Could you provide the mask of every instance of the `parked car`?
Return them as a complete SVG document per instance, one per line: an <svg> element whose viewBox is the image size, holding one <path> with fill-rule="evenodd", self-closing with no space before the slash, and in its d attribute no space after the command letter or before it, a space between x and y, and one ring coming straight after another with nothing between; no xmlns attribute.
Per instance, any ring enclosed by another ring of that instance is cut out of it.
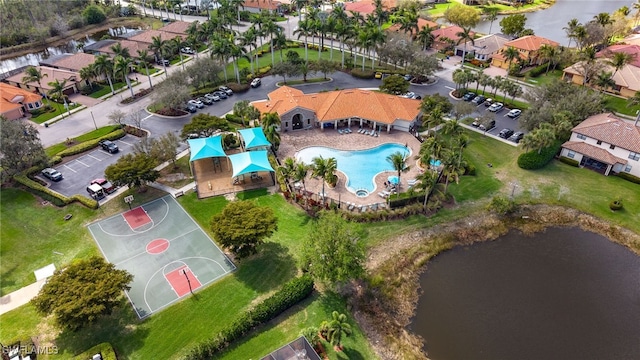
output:
<svg viewBox="0 0 640 360"><path fill-rule="evenodd" d="M209 94L205 94L204 97L209 99L213 101L213 102L217 102L220 101L220 97L217 94L213 93L207 93Z"/></svg>
<svg viewBox="0 0 640 360"><path fill-rule="evenodd" d="M197 107L199 109L205 108L204 107L204 103L196 99L193 100L189 100L188 103L189 104L190 104Z"/></svg>
<svg viewBox="0 0 640 360"><path fill-rule="evenodd" d="M506 128L504 129L503 129L499 132L498 136L505 139L508 139L514 132L512 129Z"/></svg>
<svg viewBox="0 0 640 360"><path fill-rule="evenodd" d="M93 199L97 200L101 199L105 197L105 193L103 189L100 185L96 184L90 184L86 189L89 194Z"/></svg>
<svg viewBox="0 0 640 360"><path fill-rule="evenodd" d="M498 102L496 102L491 105L488 110L492 112L498 112L503 109L504 105L502 103Z"/></svg>
<svg viewBox="0 0 640 360"><path fill-rule="evenodd" d="M493 103L495 101L491 98L487 98L484 103L485 107L490 107Z"/></svg>
<svg viewBox="0 0 640 360"><path fill-rule="evenodd" d="M414 96L418 96L413 92L408 92L402 95L400 95L400 97L412 99L416 97Z"/></svg>
<svg viewBox="0 0 640 360"><path fill-rule="evenodd" d="M194 105L188 103L183 106L182 110L186 111L190 113L195 113L197 111L197 107Z"/></svg>
<svg viewBox="0 0 640 360"><path fill-rule="evenodd" d="M408 74L406 74L403 76L404 80L409 81L411 81L414 77L415 76Z"/></svg>
<svg viewBox="0 0 640 360"><path fill-rule="evenodd" d="M161 65L161 67L164 63L164 66L170 66L170 64L169 60L165 60L167 59L163 60L157 60L157 65Z"/></svg>
<svg viewBox="0 0 640 360"><path fill-rule="evenodd" d="M213 104L213 100L209 98L203 96L196 99L197 100L201 102L206 105L210 105Z"/></svg>
<svg viewBox="0 0 640 360"><path fill-rule="evenodd" d="M97 179L95 179L91 181L90 185L96 184L102 187L103 190L108 194L113 193L116 189L116 188L112 183L105 179L101 178Z"/></svg>
<svg viewBox="0 0 640 360"><path fill-rule="evenodd" d="M221 99L227 99L228 97L228 96L225 92L221 91L215 91L214 94L216 95Z"/></svg>
<svg viewBox="0 0 640 360"><path fill-rule="evenodd" d="M522 111L519 109L511 109L507 114L507 116L511 118L515 118L519 116L520 116Z"/></svg>
<svg viewBox="0 0 640 360"><path fill-rule="evenodd" d="M59 181L63 179L63 175L57 170L52 168L46 168L41 172L43 176L53 181Z"/></svg>
<svg viewBox="0 0 640 360"><path fill-rule="evenodd" d="M524 133L522 132L514 132L508 139L508 140L513 142L518 143L521 141L524 136Z"/></svg>
<svg viewBox="0 0 640 360"><path fill-rule="evenodd" d="M461 98L465 101L469 101L473 100L476 96L476 94L472 92L468 92Z"/></svg>
<svg viewBox="0 0 640 360"><path fill-rule="evenodd" d="M261 84L261 79L259 78L254 78L251 82L251 87L254 88L259 87Z"/></svg>
<svg viewBox="0 0 640 360"><path fill-rule="evenodd" d="M481 122L480 118L475 118L471 125L474 127L480 127L478 126L482 123Z"/></svg>
<svg viewBox="0 0 640 360"><path fill-rule="evenodd" d="M486 127L484 124L480 124L478 128L481 130L486 131L488 131L496 127L495 126L496 121L495 120L491 120L487 123Z"/></svg>
<svg viewBox="0 0 640 360"><path fill-rule="evenodd" d="M226 93L229 96L233 95L233 91L229 88L225 86L220 86L219 89L219 91Z"/></svg>
<svg viewBox="0 0 640 360"><path fill-rule="evenodd" d="M482 95L477 95L471 102L477 105L479 105L486 101L486 97Z"/></svg>
<svg viewBox="0 0 640 360"><path fill-rule="evenodd" d="M109 140L101 140L99 143L99 144L103 150L113 154L113 153L117 153L119 150L118 146L116 144Z"/></svg>
<svg viewBox="0 0 640 360"><path fill-rule="evenodd" d="M181 52L187 54L195 54L195 51L189 47L185 47L181 49Z"/></svg>
<svg viewBox="0 0 640 360"><path fill-rule="evenodd" d="M374 77L376 78L374 79L381 79L383 75L382 72L376 72Z"/></svg>

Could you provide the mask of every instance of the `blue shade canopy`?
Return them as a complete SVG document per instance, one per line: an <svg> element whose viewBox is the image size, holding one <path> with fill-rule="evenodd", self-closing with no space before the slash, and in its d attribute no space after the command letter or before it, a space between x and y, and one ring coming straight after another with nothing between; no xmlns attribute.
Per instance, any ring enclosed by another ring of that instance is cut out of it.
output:
<svg viewBox="0 0 640 360"><path fill-rule="evenodd" d="M216 157L227 157L222 147L222 135L217 135L212 137L191 139L187 140L191 150L191 154L190 161L193 161L201 159Z"/></svg>
<svg viewBox="0 0 640 360"><path fill-rule="evenodd" d="M267 151L261 150L263 151L255 151L245 152L229 155L228 157L231 161L233 172L232 178L240 175L254 172L265 171L273 172L274 170L268 160Z"/></svg>
<svg viewBox="0 0 640 360"><path fill-rule="evenodd" d="M398 176L390 176L389 175L388 180L391 184L398 184L399 180Z"/></svg>
<svg viewBox="0 0 640 360"><path fill-rule="evenodd" d="M238 131L242 137L244 141L245 145L245 149L250 150L248 149L263 147L267 147L271 146L270 142L267 140L261 127L255 127L257 128L242 129Z"/></svg>

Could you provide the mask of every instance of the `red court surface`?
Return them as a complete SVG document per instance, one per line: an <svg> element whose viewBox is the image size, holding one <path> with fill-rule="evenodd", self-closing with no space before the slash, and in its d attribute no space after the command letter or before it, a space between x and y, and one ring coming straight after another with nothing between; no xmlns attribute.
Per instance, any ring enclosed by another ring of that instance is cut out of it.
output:
<svg viewBox="0 0 640 360"><path fill-rule="evenodd" d="M191 290L195 291L195 290L201 286L200 282L187 266L183 266L166 274L165 273L165 277L179 297L183 296L190 292L189 282L191 286Z"/></svg>
<svg viewBox="0 0 640 360"><path fill-rule="evenodd" d="M135 229L150 223L152 222L151 218L147 214L145 210L141 206L131 210L124 213L123 214L124 219L129 225L132 229Z"/></svg>
<svg viewBox="0 0 640 360"><path fill-rule="evenodd" d="M152 254L160 254L167 250L169 247L170 243L168 240L164 239L155 239L148 243L147 242L146 249L147 253Z"/></svg>

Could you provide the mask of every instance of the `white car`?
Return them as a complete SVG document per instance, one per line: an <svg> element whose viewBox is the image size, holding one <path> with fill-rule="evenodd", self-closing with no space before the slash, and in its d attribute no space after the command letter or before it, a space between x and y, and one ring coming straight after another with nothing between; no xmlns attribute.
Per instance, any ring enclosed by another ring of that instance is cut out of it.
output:
<svg viewBox="0 0 640 360"><path fill-rule="evenodd" d="M205 97L215 102L221 101L220 100L220 98L217 94L213 93L207 93L209 94L205 94Z"/></svg>
<svg viewBox="0 0 640 360"><path fill-rule="evenodd" d="M260 78L256 78L252 80L251 85L252 88L255 88L261 85L261 80Z"/></svg>
<svg viewBox="0 0 640 360"><path fill-rule="evenodd" d="M491 105L488 110L492 112L497 112L503 109L504 105L502 103L498 102L496 102Z"/></svg>
<svg viewBox="0 0 640 360"><path fill-rule="evenodd" d="M507 116L511 118L515 118L519 116L520 116L522 111L519 109L511 109L507 114Z"/></svg>
<svg viewBox="0 0 640 360"><path fill-rule="evenodd" d="M189 104L194 106L200 109L204 108L204 103L198 100L189 100L188 103Z"/></svg>
<svg viewBox="0 0 640 360"><path fill-rule="evenodd" d="M413 92L408 92L402 95L400 95L401 97L411 99L415 97L417 95Z"/></svg>
<svg viewBox="0 0 640 360"><path fill-rule="evenodd" d="M233 91L229 88L225 86L220 86L219 89L219 91L226 93L229 96L233 95Z"/></svg>

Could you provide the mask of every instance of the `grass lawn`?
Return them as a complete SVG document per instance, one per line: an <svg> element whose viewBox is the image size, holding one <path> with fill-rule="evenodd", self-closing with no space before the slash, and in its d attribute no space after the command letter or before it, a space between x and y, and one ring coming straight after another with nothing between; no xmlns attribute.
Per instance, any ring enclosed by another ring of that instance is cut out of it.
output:
<svg viewBox="0 0 640 360"><path fill-rule="evenodd" d="M50 102L46 103L51 105L51 107L55 109L55 111L43 113L37 116L32 116L30 120L38 124L41 124L53 118L62 114L68 115L68 110L64 108L64 104L59 104L53 101L48 101ZM80 106L80 104L76 104L72 105L69 105L69 110L72 110Z"/></svg>
<svg viewBox="0 0 640 360"><path fill-rule="evenodd" d="M616 111L615 112L631 116L636 116L636 112L640 110L640 105L637 105L629 107L628 104L628 100L618 97L606 94L604 95L606 103L605 105L608 110Z"/></svg>
<svg viewBox="0 0 640 360"><path fill-rule="evenodd" d="M189 156L184 156L176 161L177 170L171 165L166 167L160 171L161 177L157 182L170 186L174 188L178 189L194 181L191 175ZM162 178L170 174L184 174L187 178L183 179L179 179L170 181Z"/></svg>
<svg viewBox="0 0 640 360"><path fill-rule="evenodd" d="M530 77L526 77L525 81L530 84L537 86L540 86L545 85L551 82L556 79L560 79L562 76L562 70L561 70L555 69L557 70L552 70L548 72L550 73L540 75L540 76L534 78Z"/></svg>
<svg viewBox="0 0 640 360"><path fill-rule="evenodd" d="M71 139L73 144L68 146L65 142L56 144L49 147L45 149L45 153L50 157L53 156L69 147L82 142L99 138L116 130L119 127L116 125L109 125Z"/></svg>
<svg viewBox="0 0 640 360"><path fill-rule="evenodd" d="M94 92L88 95L89 96L96 99L108 94L111 93L111 89L109 85L99 84L100 88L98 89ZM114 91L118 91L120 89L127 86L125 82L114 82L113 85ZM96 86L96 84L93 85Z"/></svg>

